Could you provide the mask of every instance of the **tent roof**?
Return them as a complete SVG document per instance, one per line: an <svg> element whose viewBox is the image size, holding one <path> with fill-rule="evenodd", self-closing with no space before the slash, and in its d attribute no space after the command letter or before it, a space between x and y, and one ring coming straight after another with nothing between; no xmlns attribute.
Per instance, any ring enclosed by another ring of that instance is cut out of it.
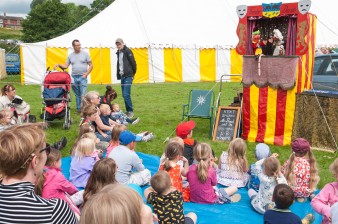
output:
<svg viewBox="0 0 338 224"><path fill-rule="evenodd" d="M236 10L237 5L259 5L263 2L267 3L280 1L272 0L269 2L265 0L243 0L239 1L229 0L214 0L210 1L204 0L115 0L112 4L96 16L78 28L68 33L50 40L32 44L53 47L71 47L71 41L74 39L79 39L83 47L87 48L92 47L115 47L115 42L116 38L121 37L128 46L140 48L149 46L162 48L167 47L194 48L231 48L237 45L238 39L236 32L238 21ZM329 0L313 1L310 12L317 15L318 20L317 25L317 45L338 45L337 24L338 14L334 11L338 9L338 2ZM295 0L287 0L283 2L295 2Z"/></svg>

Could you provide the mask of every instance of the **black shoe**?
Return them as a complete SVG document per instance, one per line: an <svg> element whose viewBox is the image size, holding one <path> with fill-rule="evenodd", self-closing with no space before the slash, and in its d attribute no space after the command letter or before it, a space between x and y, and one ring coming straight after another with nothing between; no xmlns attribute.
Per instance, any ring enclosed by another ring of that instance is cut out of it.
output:
<svg viewBox="0 0 338 224"><path fill-rule="evenodd" d="M63 136L58 142L54 143L53 147L58 150L62 150L67 144L67 138Z"/></svg>

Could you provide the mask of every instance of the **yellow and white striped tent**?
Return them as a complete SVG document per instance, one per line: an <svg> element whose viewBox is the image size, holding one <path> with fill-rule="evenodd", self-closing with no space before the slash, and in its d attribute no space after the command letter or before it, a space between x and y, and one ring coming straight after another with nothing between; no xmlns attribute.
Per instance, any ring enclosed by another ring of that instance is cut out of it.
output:
<svg viewBox="0 0 338 224"><path fill-rule="evenodd" d="M21 82L27 84L41 83L47 68L59 63L64 63L69 53L73 51L71 44L72 40L79 39L82 45L83 50L88 52L93 60L94 68L89 77L89 82L93 84L103 84L118 83L116 76L116 53L115 39L121 37L134 53L138 68L134 83L181 82L214 81L224 74L242 74L242 57L238 55L234 49L238 41L236 30L238 19L236 12L236 6L240 4L249 5L260 5L264 0L243 0L239 1L223 0L115 0L112 4L99 14L78 28L59 37L47 41L36 43L21 44ZM327 18L335 13L330 11L336 7L328 7L325 3L329 4L329 0L320 1L321 7L318 0L313 1L311 11L318 16L326 14L321 18ZM338 35L330 36L331 32L326 29L324 33L319 19L317 39L317 44L338 44ZM322 27L329 27L333 20ZM283 2L294 2L291 0L287 0ZM330 2L331 5L338 4ZM324 11L323 6L327 7ZM275 2L279 0L270 0Z"/></svg>

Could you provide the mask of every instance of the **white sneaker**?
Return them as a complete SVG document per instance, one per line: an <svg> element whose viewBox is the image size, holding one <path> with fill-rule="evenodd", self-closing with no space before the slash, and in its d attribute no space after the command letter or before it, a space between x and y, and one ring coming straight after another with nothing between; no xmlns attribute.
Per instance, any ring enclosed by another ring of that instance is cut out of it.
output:
<svg viewBox="0 0 338 224"><path fill-rule="evenodd" d="M145 134L142 139L143 142L147 142L152 140L153 138L154 140L154 136L152 132L151 133Z"/></svg>
<svg viewBox="0 0 338 224"><path fill-rule="evenodd" d="M132 112L127 112L126 115L129 119L132 119L134 115L134 113Z"/></svg>
<svg viewBox="0 0 338 224"><path fill-rule="evenodd" d="M138 116L137 118L132 121L131 124L135 125L135 124L139 123L140 119Z"/></svg>

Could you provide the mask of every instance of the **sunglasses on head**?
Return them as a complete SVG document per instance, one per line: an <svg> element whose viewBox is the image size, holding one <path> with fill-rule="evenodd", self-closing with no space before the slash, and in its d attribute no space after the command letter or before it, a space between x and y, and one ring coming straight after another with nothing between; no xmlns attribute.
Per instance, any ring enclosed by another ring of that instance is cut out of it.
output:
<svg viewBox="0 0 338 224"><path fill-rule="evenodd" d="M46 143L46 147L40 150L39 153L43 153L41 152L46 151L47 156L50 154L51 148L50 144Z"/></svg>

